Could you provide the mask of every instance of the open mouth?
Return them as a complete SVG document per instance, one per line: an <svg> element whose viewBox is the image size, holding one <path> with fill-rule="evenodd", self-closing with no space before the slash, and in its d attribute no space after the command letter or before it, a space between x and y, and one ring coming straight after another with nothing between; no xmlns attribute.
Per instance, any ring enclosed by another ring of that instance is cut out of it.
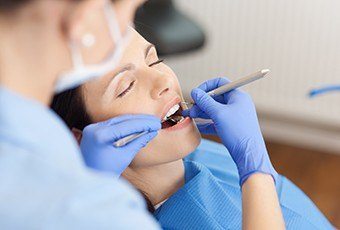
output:
<svg viewBox="0 0 340 230"><path fill-rule="evenodd" d="M183 110L179 104L175 104L167 113L163 119L161 125L162 123L162 129L166 129L174 126L180 123L186 119L182 116L182 112Z"/></svg>

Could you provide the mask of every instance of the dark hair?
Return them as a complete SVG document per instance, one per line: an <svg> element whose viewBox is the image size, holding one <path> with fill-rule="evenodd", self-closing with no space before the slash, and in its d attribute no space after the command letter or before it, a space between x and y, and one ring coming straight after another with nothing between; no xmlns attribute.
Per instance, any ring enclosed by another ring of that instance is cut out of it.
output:
<svg viewBox="0 0 340 230"><path fill-rule="evenodd" d="M73 89L68 90L54 96L51 107L64 121L70 129L75 128L82 130L88 125L92 123L91 119L88 113L87 113L81 90L81 86ZM152 214L155 210L150 200L144 192L138 189L141 194L144 198L147 204L148 211Z"/></svg>
<svg viewBox="0 0 340 230"><path fill-rule="evenodd" d="M82 98L80 87L76 87L78 88L71 89L63 92L54 96L51 107L64 121L70 129L75 128L82 130L88 125L92 123L90 118L85 108L84 102Z"/></svg>
<svg viewBox="0 0 340 230"><path fill-rule="evenodd" d="M0 0L0 11L2 10L6 11L4 10L12 10L16 9L21 6L21 5L26 4L32 1L33 0Z"/></svg>
<svg viewBox="0 0 340 230"><path fill-rule="evenodd" d="M34 1L35 0L0 0L0 12L3 11L8 11L15 10L22 6L22 5L27 4ZM75 1L82 1L80 0L72 0ZM117 0L111 0L113 2Z"/></svg>

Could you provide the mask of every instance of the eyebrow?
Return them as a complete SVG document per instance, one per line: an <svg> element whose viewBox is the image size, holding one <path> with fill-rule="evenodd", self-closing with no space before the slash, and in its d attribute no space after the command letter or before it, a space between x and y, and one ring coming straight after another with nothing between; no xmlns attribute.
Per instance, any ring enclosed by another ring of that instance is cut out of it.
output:
<svg viewBox="0 0 340 230"><path fill-rule="evenodd" d="M109 82L111 82L113 78L123 72L128 71L132 69L133 69L134 65L131 63L129 63L127 64L120 69L111 77ZM146 59L149 53L152 48L155 48L155 46L156 45L149 43L145 50L145 57Z"/></svg>
<svg viewBox="0 0 340 230"><path fill-rule="evenodd" d="M123 66L116 72L110 77L106 84L104 92L105 90L106 92L108 88L112 82L115 78L117 76L122 73L126 71L132 70L134 67L135 66L131 63L129 63Z"/></svg>
<svg viewBox="0 0 340 230"><path fill-rule="evenodd" d="M104 95L106 94L109 87L115 78L117 76L122 73L126 71L132 70L135 67L133 63L129 63L125 65L112 75L108 81L107 82L104 91ZM150 43L149 43L145 50L145 57L146 59L149 53L152 48L155 48L155 45Z"/></svg>
<svg viewBox="0 0 340 230"><path fill-rule="evenodd" d="M156 46L150 43L146 48L145 51L145 57L146 59L149 53L152 48L156 48L154 47Z"/></svg>

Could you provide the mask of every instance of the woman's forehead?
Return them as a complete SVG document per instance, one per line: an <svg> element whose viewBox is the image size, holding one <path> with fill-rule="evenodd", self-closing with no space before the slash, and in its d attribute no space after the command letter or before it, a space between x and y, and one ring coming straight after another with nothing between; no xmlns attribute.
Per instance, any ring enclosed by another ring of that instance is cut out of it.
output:
<svg viewBox="0 0 340 230"><path fill-rule="evenodd" d="M140 54L143 54L144 51L146 46L149 44L135 29L131 29L131 37L130 41L127 46L126 45L121 61L126 63L122 63L123 65L128 62L134 60L138 58L140 58Z"/></svg>
<svg viewBox="0 0 340 230"><path fill-rule="evenodd" d="M136 30L132 29L131 28L132 32L131 37L129 42L125 49L117 69L119 69L124 66L130 63L138 65L139 62L144 62L145 56L145 51L146 47L150 45ZM99 89L104 87L106 85L106 81L110 80L115 73L116 72L115 70L93 81L84 84L83 89L86 92L98 91Z"/></svg>

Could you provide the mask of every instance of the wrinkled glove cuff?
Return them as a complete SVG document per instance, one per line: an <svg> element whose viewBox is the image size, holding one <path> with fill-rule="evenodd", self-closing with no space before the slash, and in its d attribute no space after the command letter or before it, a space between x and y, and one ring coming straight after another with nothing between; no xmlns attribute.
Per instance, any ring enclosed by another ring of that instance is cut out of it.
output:
<svg viewBox="0 0 340 230"><path fill-rule="evenodd" d="M233 149L237 151L231 155L236 156L234 160L237 166L239 174L240 180L240 186L242 186L247 179L252 175L256 173L268 174L272 176L276 185L277 177L278 179L278 174L271 163L268 153L264 142L257 142L252 140L248 140L239 145L245 147L241 149L239 148Z"/></svg>
<svg viewBox="0 0 340 230"><path fill-rule="evenodd" d="M270 175L271 175L273 179L275 184L276 184L278 178L278 174L275 169L271 166L271 169L267 169L263 170L264 169L259 169L251 171L249 171L246 173L241 174L239 170L240 179L240 183L239 181L241 188L244 183L250 176L254 174L259 173Z"/></svg>

